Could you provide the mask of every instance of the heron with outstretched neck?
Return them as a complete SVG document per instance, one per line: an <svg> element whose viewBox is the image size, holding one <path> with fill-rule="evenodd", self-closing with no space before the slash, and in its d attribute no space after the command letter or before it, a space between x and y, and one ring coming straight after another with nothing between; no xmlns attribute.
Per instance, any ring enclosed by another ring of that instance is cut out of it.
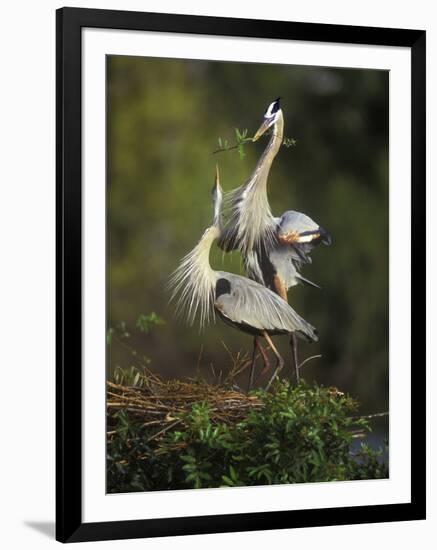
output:
<svg viewBox="0 0 437 550"><path fill-rule="evenodd" d="M305 264L311 263L310 253L318 243L331 244L331 237L322 227L305 214L291 210L283 213L281 217L276 217L272 214L267 195L267 183L271 167L283 141L284 119L279 97L270 104L265 114L261 125L252 140L257 140L269 130L271 134L270 139L253 172L245 183L226 195L228 219L218 244L224 251L232 251L238 249L241 253L244 267L248 277L269 288L288 302L287 290L291 287L301 283L315 287L319 286L302 276L301 270ZM290 340L297 381L299 379L299 369L296 337L293 333ZM258 342L254 341L254 347L260 347Z"/></svg>
<svg viewBox="0 0 437 550"><path fill-rule="evenodd" d="M277 359L276 368L266 387L267 390L285 364L271 338L274 335L295 335L315 343L318 339L317 330L296 313L287 302L276 293L265 286L246 277L226 272L213 270L209 261L210 250L214 242L221 237L223 229L221 211L223 193L219 181L218 167L213 192L214 215L212 226L207 229L194 249L184 257L170 280L170 286L173 290L171 299L177 299L177 309L191 325L198 315L201 328L217 315L227 324L241 331L259 338L264 337Z"/></svg>

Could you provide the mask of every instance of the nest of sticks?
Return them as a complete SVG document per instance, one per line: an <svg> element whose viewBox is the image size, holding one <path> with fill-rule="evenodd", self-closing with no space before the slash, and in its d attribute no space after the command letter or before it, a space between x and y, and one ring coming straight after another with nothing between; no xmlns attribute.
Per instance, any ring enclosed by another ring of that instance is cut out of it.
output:
<svg viewBox="0 0 437 550"><path fill-rule="evenodd" d="M133 381L126 381L114 379L107 382L107 402L108 436L113 435L117 412L126 411L132 421L140 423L144 427L151 428L154 433L150 438L158 440L166 433L177 426L180 430L184 425L184 418L192 409L194 403L204 402L209 405L211 423L235 424L247 417L250 411L264 406L256 395L244 393L238 389L216 384L211 384L203 380L166 380L147 370L137 373Z"/></svg>

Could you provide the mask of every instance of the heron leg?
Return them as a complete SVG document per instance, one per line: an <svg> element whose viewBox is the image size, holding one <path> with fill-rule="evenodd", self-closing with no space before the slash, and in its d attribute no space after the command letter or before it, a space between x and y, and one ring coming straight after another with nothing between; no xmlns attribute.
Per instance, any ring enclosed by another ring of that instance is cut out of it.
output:
<svg viewBox="0 0 437 550"><path fill-rule="evenodd" d="M271 366L269 358L267 352L262 345L259 336L256 340L257 346L261 355L263 360L264 366L260 372L258 374L255 380L255 385L256 385L260 377L261 377L267 372L270 370Z"/></svg>
<svg viewBox="0 0 437 550"><path fill-rule="evenodd" d="M250 370L249 381L248 388L248 392L252 389L254 376L254 371L256 359L256 355L257 347L259 346L258 337L254 336L253 346L253 350L251 363Z"/></svg>
<svg viewBox="0 0 437 550"><path fill-rule="evenodd" d="M277 362L275 370L272 376L265 389L267 391L268 391L271 385L284 365L284 361L282 357L279 353L277 349L274 345L273 342L267 332L264 332L264 336L266 339L277 358Z"/></svg>
<svg viewBox="0 0 437 550"><path fill-rule="evenodd" d="M259 372L259 377L264 375L265 373L269 371L271 367L267 352L266 351L263 347L259 339L257 339L257 342L258 348L262 356L264 364L264 366L260 373Z"/></svg>
<svg viewBox="0 0 437 550"><path fill-rule="evenodd" d="M294 370L295 370L296 380L297 384L299 383L300 379L299 368L298 355L297 346L298 341L296 335L293 333L290 338L290 343L292 354Z"/></svg>

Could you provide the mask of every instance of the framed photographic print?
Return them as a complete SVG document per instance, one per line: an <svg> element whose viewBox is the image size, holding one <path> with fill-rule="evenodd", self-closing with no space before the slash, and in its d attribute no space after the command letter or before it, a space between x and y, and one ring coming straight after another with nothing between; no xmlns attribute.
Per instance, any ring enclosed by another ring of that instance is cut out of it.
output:
<svg viewBox="0 0 437 550"><path fill-rule="evenodd" d="M67 542L421 519L425 519L425 31L66 8L57 11L57 540Z"/></svg>

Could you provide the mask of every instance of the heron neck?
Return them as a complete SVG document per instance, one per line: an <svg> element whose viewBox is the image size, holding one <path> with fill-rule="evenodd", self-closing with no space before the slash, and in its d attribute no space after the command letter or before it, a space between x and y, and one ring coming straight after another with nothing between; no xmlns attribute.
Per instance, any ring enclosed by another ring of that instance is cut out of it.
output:
<svg viewBox="0 0 437 550"><path fill-rule="evenodd" d="M282 111L273 127L273 131L269 141L264 151L255 168L254 175L254 181L255 185L265 188L272 163L278 152L281 146L283 138L284 121Z"/></svg>
<svg viewBox="0 0 437 550"><path fill-rule="evenodd" d="M282 143L284 120L281 112L273 128L273 132L268 144L256 166L255 170L248 182L241 190L241 198L238 206L239 212L239 216L237 224L238 230L238 235L243 248L246 252L259 244L261 240L265 241L265 244L269 245L273 243L273 235L275 223L268 200L267 191L267 181L271 165Z"/></svg>
<svg viewBox="0 0 437 550"><path fill-rule="evenodd" d="M195 254L195 259L198 269L198 275L203 278L213 281L215 276L215 272L212 268L209 260L211 248L215 240L219 238L221 232L219 223L216 223L206 230L198 244L194 250Z"/></svg>
<svg viewBox="0 0 437 550"><path fill-rule="evenodd" d="M215 238L219 238L221 231L222 233L223 223L222 217L221 210L222 201L221 198L215 202L214 207L213 226L218 229L219 235Z"/></svg>
<svg viewBox="0 0 437 550"><path fill-rule="evenodd" d="M178 309L185 309L186 318L191 325L193 323L197 313L200 315L200 327L202 328L214 315L214 286L218 276L211 266L209 261L209 257L211 246L220 234L219 228L214 225L205 231L202 237L196 246L190 253L185 256L174 275L172 282L174 288L173 296L179 293Z"/></svg>

